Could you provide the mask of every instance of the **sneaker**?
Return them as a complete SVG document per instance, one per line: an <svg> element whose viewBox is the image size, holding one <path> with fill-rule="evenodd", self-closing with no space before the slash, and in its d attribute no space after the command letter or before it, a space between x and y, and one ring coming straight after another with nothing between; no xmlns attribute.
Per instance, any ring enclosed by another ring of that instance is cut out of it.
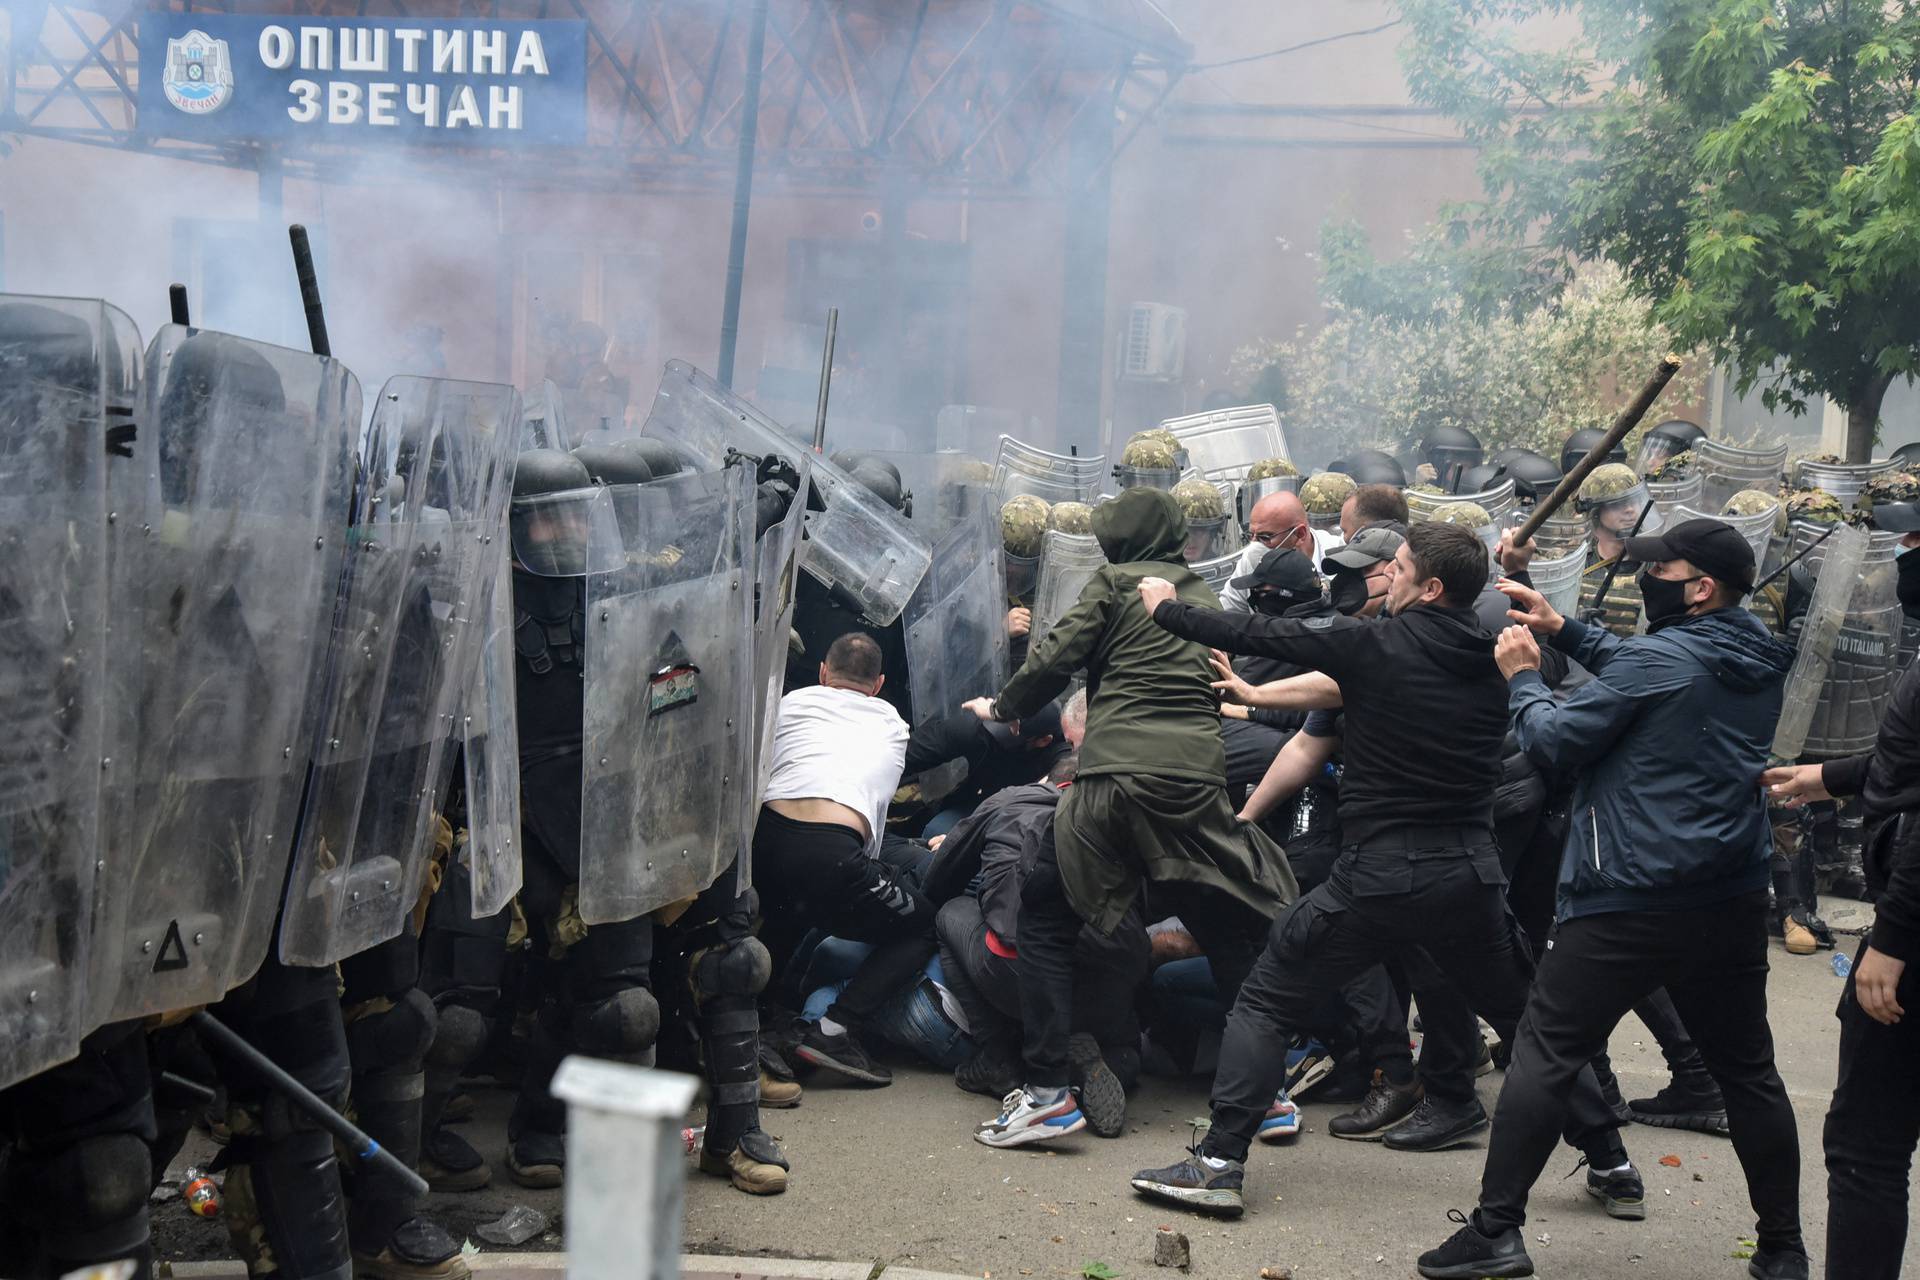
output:
<svg viewBox="0 0 1920 1280"><path fill-rule="evenodd" d="M1383 1144L1394 1150L1427 1152L1446 1149L1489 1127L1489 1117L1477 1098L1464 1103L1448 1102L1429 1096L1422 1098L1413 1113L1384 1136Z"/></svg>
<svg viewBox="0 0 1920 1280"><path fill-rule="evenodd" d="M1089 1128L1100 1138L1116 1138L1124 1131L1126 1115L1126 1095L1118 1079L1107 1065L1096 1040L1090 1034L1080 1033L1070 1037L1068 1046L1069 1078Z"/></svg>
<svg viewBox="0 0 1920 1280"><path fill-rule="evenodd" d="M1012 1147L1064 1137L1085 1128L1087 1123L1070 1090L1063 1090L1057 1101L1041 1103L1023 1086L1012 1091L1003 1099L1001 1112L997 1117L978 1128L974 1135L977 1141L993 1147Z"/></svg>
<svg viewBox="0 0 1920 1280"><path fill-rule="evenodd" d="M462 1253L461 1245L440 1227L424 1218L413 1217L396 1227L384 1247L375 1255L354 1251L352 1255L352 1272L356 1280L468 1280L472 1273Z"/></svg>
<svg viewBox="0 0 1920 1280"><path fill-rule="evenodd" d="M1459 1224L1459 1229L1441 1245L1420 1255L1417 1264L1418 1273L1429 1280L1481 1280L1485 1278L1527 1277L1534 1274L1533 1264L1525 1249L1523 1237L1517 1228L1490 1235L1480 1231L1477 1210L1471 1219L1457 1210L1449 1210L1448 1219Z"/></svg>
<svg viewBox="0 0 1920 1280"><path fill-rule="evenodd" d="M826 1033L816 1023L809 1023L792 1056L813 1066L834 1071L851 1079L876 1086L883 1086L892 1083L891 1073L884 1065L874 1062L848 1029L832 1036Z"/></svg>
<svg viewBox="0 0 1920 1280"><path fill-rule="evenodd" d="M1756 1280L1810 1280L1810 1259L1804 1251L1759 1249L1749 1261L1749 1275Z"/></svg>
<svg viewBox="0 0 1920 1280"><path fill-rule="evenodd" d="M1603 1172L1588 1167L1586 1181L1586 1193L1601 1202L1605 1212L1611 1217L1624 1220L1643 1220L1646 1216L1644 1184L1638 1172L1629 1166L1623 1170Z"/></svg>
<svg viewBox="0 0 1920 1280"><path fill-rule="evenodd" d="M1405 1086L1396 1086L1387 1081L1382 1070L1375 1070L1369 1090L1356 1110L1333 1118L1328 1124L1328 1130L1334 1137L1363 1141L1380 1141L1387 1130L1404 1121L1415 1111L1424 1096L1421 1084L1416 1079Z"/></svg>
<svg viewBox="0 0 1920 1280"><path fill-rule="evenodd" d="M779 1079L763 1068L759 1074L760 1106L775 1109L788 1109L799 1106L803 1095L802 1086L795 1081Z"/></svg>
<svg viewBox="0 0 1920 1280"><path fill-rule="evenodd" d="M527 1131L509 1139L507 1151L507 1163L510 1175L518 1185L532 1189L549 1189L561 1187L564 1179L565 1140L563 1135Z"/></svg>
<svg viewBox="0 0 1920 1280"><path fill-rule="evenodd" d="M1002 1098L1020 1087L1021 1066L1012 1055L1001 1049L989 1047L979 1049L955 1069L954 1082L960 1090L995 1098Z"/></svg>
<svg viewBox="0 0 1920 1280"><path fill-rule="evenodd" d="M1629 1104L1631 1118L1638 1123L1655 1127L1690 1130L1727 1136L1730 1132L1724 1101L1717 1087L1709 1083L1708 1089L1685 1085L1676 1079L1652 1097L1632 1100Z"/></svg>
<svg viewBox="0 0 1920 1280"><path fill-rule="evenodd" d="M1790 913L1783 921L1783 935L1785 950L1791 955L1812 955L1818 948L1818 943L1814 934L1803 924Z"/></svg>
<svg viewBox="0 0 1920 1280"><path fill-rule="evenodd" d="M786 1190L790 1165L782 1150L772 1138L758 1128L748 1132L731 1151L720 1153L702 1147L697 1164L702 1172L728 1178L735 1187L750 1194L761 1195L781 1194Z"/></svg>
<svg viewBox="0 0 1920 1280"><path fill-rule="evenodd" d="M1222 1217L1239 1218L1244 1210L1243 1198L1244 1162L1204 1157L1194 1147L1187 1158L1167 1167L1139 1171L1130 1181L1131 1188L1147 1196L1199 1212Z"/></svg>
<svg viewBox="0 0 1920 1280"><path fill-rule="evenodd" d="M1281 1091L1263 1119L1255 1135L1258 1140L1267 1143L1277 1143L1297 1136L1300 1131L1301 1119L1298 1108L1289 1098L1287 1092Z"/></svg>
<svg viewBox="0 0 1920 1280"><path fill-rule="evenodd" d="M418 1171L433 1192L448 1193L478 1190L488 1186L491 1180L491 1170L484 1158L461 1136L445 1128L437 1128L425 1140L418 1164Z"/></svg>
<svg viewBox="0 0 1920 1280"><path fill-rule="evenodd" d="M1334 1070L1334 1060L1328 1050L1317 1040L1308 1039L1290 1048L1287 1055L1287 1076L1283 1094L1289 1097L1303 1096L1327 1079Z"/></svg>

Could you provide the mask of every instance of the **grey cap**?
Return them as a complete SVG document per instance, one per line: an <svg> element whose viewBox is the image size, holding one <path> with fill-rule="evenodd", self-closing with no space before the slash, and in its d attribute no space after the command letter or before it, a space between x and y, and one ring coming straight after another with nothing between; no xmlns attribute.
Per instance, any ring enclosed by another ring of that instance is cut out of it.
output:
<svg viewBox="0 0 1920 1280"><path fill-rule="evenodd" d="M1396 521L1384 521L1361 528L1345 545L1330 552L1322 560L1322 571L1330 574L1345 569L1363 569L1373 564L1394 558L1406 538L1406 528Z"/></svg>

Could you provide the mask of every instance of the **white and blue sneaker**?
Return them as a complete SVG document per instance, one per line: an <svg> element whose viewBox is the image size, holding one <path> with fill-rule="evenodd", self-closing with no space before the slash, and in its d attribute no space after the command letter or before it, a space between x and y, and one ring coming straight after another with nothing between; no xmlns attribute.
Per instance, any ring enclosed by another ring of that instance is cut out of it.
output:
<svg viewBox="0 0 1920 1280"><path fill-rule="evenodd" d="M1277 1143L1296 1137L1300 1131L1301 1119L1298 1108L1283 1090L1277 1097L1259 1126L1256 1136L1259 1141L1267 1143Z"/></svg>
<svg viewBox="0 0 1920 1280"><path fill-rule="evenodd" d="M995 1147L1009 1147L1053 1140L1085 1129L1087 1122L1070 1090L1061 1089L1057 1099L1041 1101L1023 1086L1004 1097L1001 1114L976 1130L975 1139L983 1144Z"/></svg>

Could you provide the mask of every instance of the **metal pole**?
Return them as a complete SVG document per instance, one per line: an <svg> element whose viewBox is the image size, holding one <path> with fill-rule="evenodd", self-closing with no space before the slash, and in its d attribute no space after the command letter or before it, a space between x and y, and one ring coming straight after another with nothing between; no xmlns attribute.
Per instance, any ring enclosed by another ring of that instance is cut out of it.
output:
<svg viewBox="0 0 1920 1280"><path fill-rule="evenodd" d="M299 287L306 318L311 349L315 355L332 356L308 235L303 225L295 224L288 228Z"/></svg>
<svg viewBox="0 0 1920 1280"><path fill-rule="evenodd" d="M821 453L824 448L831 376L837 333L837 308L829 308L828 313L819 386L813 442L814 453Z"/></svg>
<svg viewBox="0 0 1920 1280"><path fill-rule="evenodd" d="M732 388L750 209L769 0L754 0L753 18L749 33L745 84L735 186L717 377L722 386Z"/></svg>
<svg viewBox="0 0 1920 1280"><path fill-rule="evenodd" d="M409 1189L424 1197L429 1189L424 1179L243 1038L203 1010L188 1019L204 1041L267 1078L269 1084L289 1102L347 1146L360 1160L381 1165L405 1182Z"/></svg>

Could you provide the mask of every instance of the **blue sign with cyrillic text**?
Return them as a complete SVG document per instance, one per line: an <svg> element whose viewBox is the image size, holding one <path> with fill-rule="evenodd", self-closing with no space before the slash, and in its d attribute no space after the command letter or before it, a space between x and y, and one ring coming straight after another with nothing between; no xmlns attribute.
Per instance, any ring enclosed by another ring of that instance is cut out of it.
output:
<svg viewBox="0 0 1920 1280"><path fill-rule="evenodd" d="M578 145L586 140L586 24L581 21L512 21L238 16L212 13L147 13L139 18L139 128L145 134L208 142L292 140L505 146L527 143Z"/></svg>

